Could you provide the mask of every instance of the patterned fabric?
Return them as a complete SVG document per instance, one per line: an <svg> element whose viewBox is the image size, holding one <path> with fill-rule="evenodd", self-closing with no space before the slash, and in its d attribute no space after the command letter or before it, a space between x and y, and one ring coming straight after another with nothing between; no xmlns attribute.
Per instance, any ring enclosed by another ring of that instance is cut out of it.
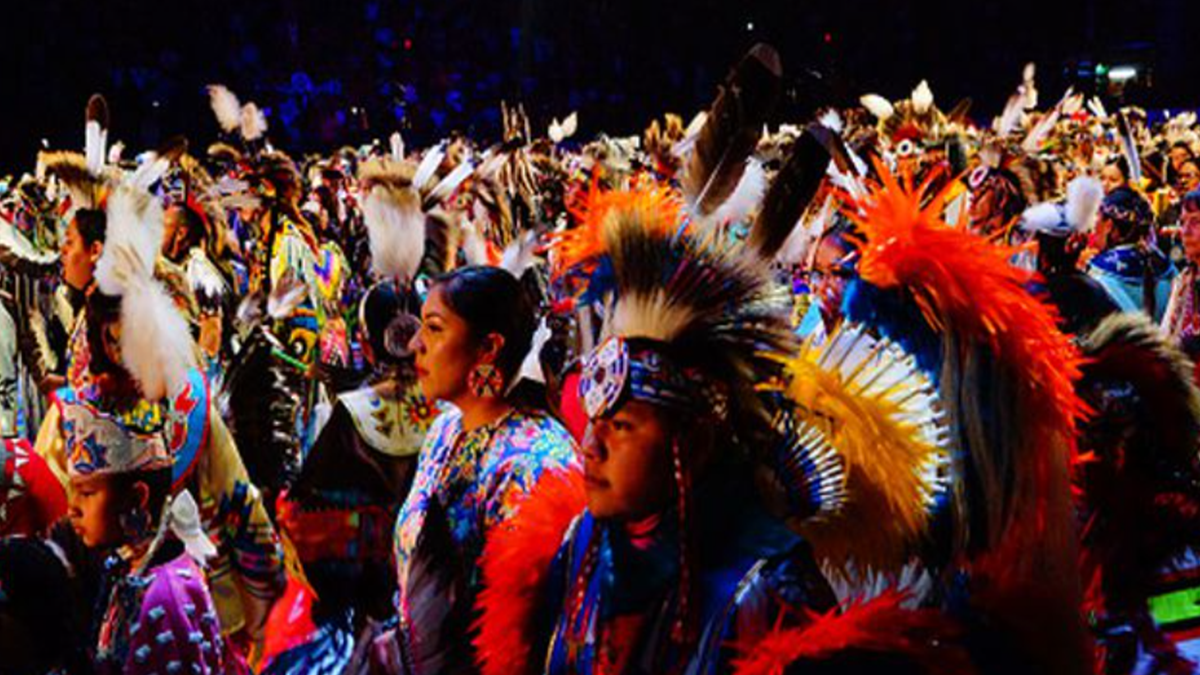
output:
<svg viewBox="0 0 1200 675"><path fill-rule="evenodd" d="M0 305L0 438L10 438L17 435L18 412L20 405L18 389L16 326L11 315L4 306Z"/></svg>
<svg viewBox="0 0 1200 675"><path fill-rule="evenodd" d="M394 548L399 584L399 610L402 617L407 615L406 597L409 566L428 511L435 500L440 501L447 518L451 537L458 549L459 559L469 566L468 593L472 598L478 589L478 561L488 530L511 516L520 500L534 485L543 470L564 468L577 462L575 443L569 433L558 422L543 414L513 411L492 424L467 432L462 431L461 412L452 408L435 419L422 449L414 484L396 522Z"/></svg>
<svg viewBox="0 0 1200 675"><path fill-rule="evenodd" d="M95 404L98 394L94 385L88 385L82 390L66 386L56 393L55 402L60 412L68 472L73 475L87 476L95 474L124 473L136 470L170 466L172 462L163 434L164 418L162 406L140 399L129 409L118 412L103 411Z"/></svg>
<svg viewBox="0 0 1200 675"><path fill-rule="evenodd" d="M203 573L193 560L185 554L140 574L123 571L124 564L116 560L110 565L111 591L102 623L96 660L102 675L179 674L221 674L242 672L245 668L229 651L221 634L219 620L204 581Z"/></svg>
<svg viewBox="0 0 1200 675"><path fill-rule="evenodd" d="M1164 333L1179 343L1189 340L1200 334L1200 305L1197 301L1197 269L1189 266L1174 281L1169 301L1162 320L1162 328Z"/></svg>
<svg viewBox="0 0 1200 675"><path fill-rule="evenodd" d="M369 446L380 453L391 456L408 456L418 452L430 426L441 410L437 405L426 400L421 393L418 382L414 379L400 396L394 400L382 398L374 387L365 387L355 391L340 395L339 399L349 412L355 427Z"/></svg>
<svg viewBox="0 0 1200 675"><path fill-rule="evenodd" d="M1150 265L1150 279L1153 285L1154 308L1152 318L1157 321L1163 316L1171 291L1171 283L1176 271L1162 254L1153 250L1144 254L1137 245L1117 246L1099 254L1091 260L1087 274L1101 284L1112 299L1123 311L1145 311L1144 291L1146 264Z"/></svg>
<svg viewBox="0 0 1200 675"><path fill-rule="evenodd" d="M230 432L218 415L209 415L208 444L193 479L199 499L202 522L211 540L218 546L218 556L209 562L208 572L210 584L224 632L230 634L246 628L254 635L260 630L272 603L282 590L284 569L282 545L264 506L261 493L252 485Z"/></svg>
<svg viewBox="0 0 1200 675"><path fill-rule="evenodd" d="M291 219L281 215L282 229L273 242L269 264L269 274L270 288L274 288L286 274L291 273L308 291L305 298L290 316L278 322L275 333L281 337L291 355L306 364L312 363L317 354L318 340L324 321L324 314L317 273L317 261L314 253L296 225Z"/></svg>

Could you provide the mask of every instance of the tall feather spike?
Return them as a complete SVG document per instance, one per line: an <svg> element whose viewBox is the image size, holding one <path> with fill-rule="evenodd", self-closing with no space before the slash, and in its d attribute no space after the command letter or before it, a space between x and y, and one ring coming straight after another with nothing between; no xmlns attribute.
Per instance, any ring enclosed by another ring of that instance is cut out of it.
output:
<svg viewBox="0 0 1200 675"><path fill-rule="evenodd" d="M103 96L94 93L87 103L85 126L85 153L87 170L94 176L99 176L103 168L106 157L106 151L107 133L109 125L109 113L107 104Z"/></svg>
<svg viewBox="0 0 1200 675"><path fill-rule="evenodd" d="M746 166L745 162L757 145L762 129L781 91L782 69L777 51L764 44L758 44L736 66L710 108L706 121L697 138L682 179L682 189L694 213L699 216L711 214L726 200L736 187Z"/></svg>

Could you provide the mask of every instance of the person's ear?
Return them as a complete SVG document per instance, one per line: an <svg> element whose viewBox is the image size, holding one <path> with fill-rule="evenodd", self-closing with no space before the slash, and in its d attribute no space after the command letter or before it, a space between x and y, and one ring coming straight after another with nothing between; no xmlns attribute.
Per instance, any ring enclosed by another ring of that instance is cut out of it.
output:
<svg viewBox="0 0 1200 675"><path fill-rule="evenodd" d="M103 243L98 241L92 243L89 247L88 254L89 260L93 265L97 264L103 252Z"/></svg>
<svg viewBox="0 0 1200 675"><path fill-rule="evenodd" d="M490 333L483 338L479 347L478 358L480 363L496 364L504 344L504 337L497 333Z"/></svg>
<svg viewBox="0 0 1200 675"><path fill-rule="evenodd" d="M148 510L149 497L150 493L150 489L147 483L143 481L135 481L130 489L130 496L132 504L135 508L143 510Z"/></svg>

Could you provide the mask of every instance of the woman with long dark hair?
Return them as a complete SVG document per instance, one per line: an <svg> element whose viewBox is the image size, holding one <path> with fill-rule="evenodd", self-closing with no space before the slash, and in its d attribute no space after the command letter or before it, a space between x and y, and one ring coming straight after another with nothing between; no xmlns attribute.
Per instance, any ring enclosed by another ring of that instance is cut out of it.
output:
<svg viewBox="0 0 1200 675"><path fill-rule="evenodd" d="M536 321L532 304L517 279L501 268L465 267L435 281L422 310L422 325L412 341L417 376L426 398L450 405L432 425L423 447L414 483L397 521L394 544L399 586L399 625L393 655L401 672L470 672L473 668L467 635L470 609L478 585L477 564L487 533L512 515L516 506L545 470L565 468L577 461L574 443L567 429L545 412L508 395L531 346Z"/></svg>

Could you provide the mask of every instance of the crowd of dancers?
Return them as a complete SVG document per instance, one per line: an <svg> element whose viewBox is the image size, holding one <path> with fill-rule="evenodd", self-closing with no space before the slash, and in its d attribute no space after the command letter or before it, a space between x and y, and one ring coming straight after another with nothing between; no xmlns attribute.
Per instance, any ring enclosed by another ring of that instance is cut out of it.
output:
<svg viewBox="0 0 1200 675"><path fill-rule="evenodd" d="M83 150L41 151L29 173L14 172L0 190L0 673L706 674L859 673L1194 673L1200 656L1200 399L1193 360L1200 351L1200 127L1192 112L1160 119L1071 92L1045 102L1032 65L1014 76L1015 91L994 119L966 104L943 108L923 81L902 101L867 93L855 108L822 108L779 125L783 67L771 47L759 44L733 67L709 108L689 121L669 113L635 136L579 139L575 113L548 122L502 103L503 138L450 137L428 148L410 148L398 132L367 146L294 159L272 144L265 113L218 84L208 90L220 135L207 147L175 137L140 153L108 139L109 107L98 94L86 104Z"/></svg>

